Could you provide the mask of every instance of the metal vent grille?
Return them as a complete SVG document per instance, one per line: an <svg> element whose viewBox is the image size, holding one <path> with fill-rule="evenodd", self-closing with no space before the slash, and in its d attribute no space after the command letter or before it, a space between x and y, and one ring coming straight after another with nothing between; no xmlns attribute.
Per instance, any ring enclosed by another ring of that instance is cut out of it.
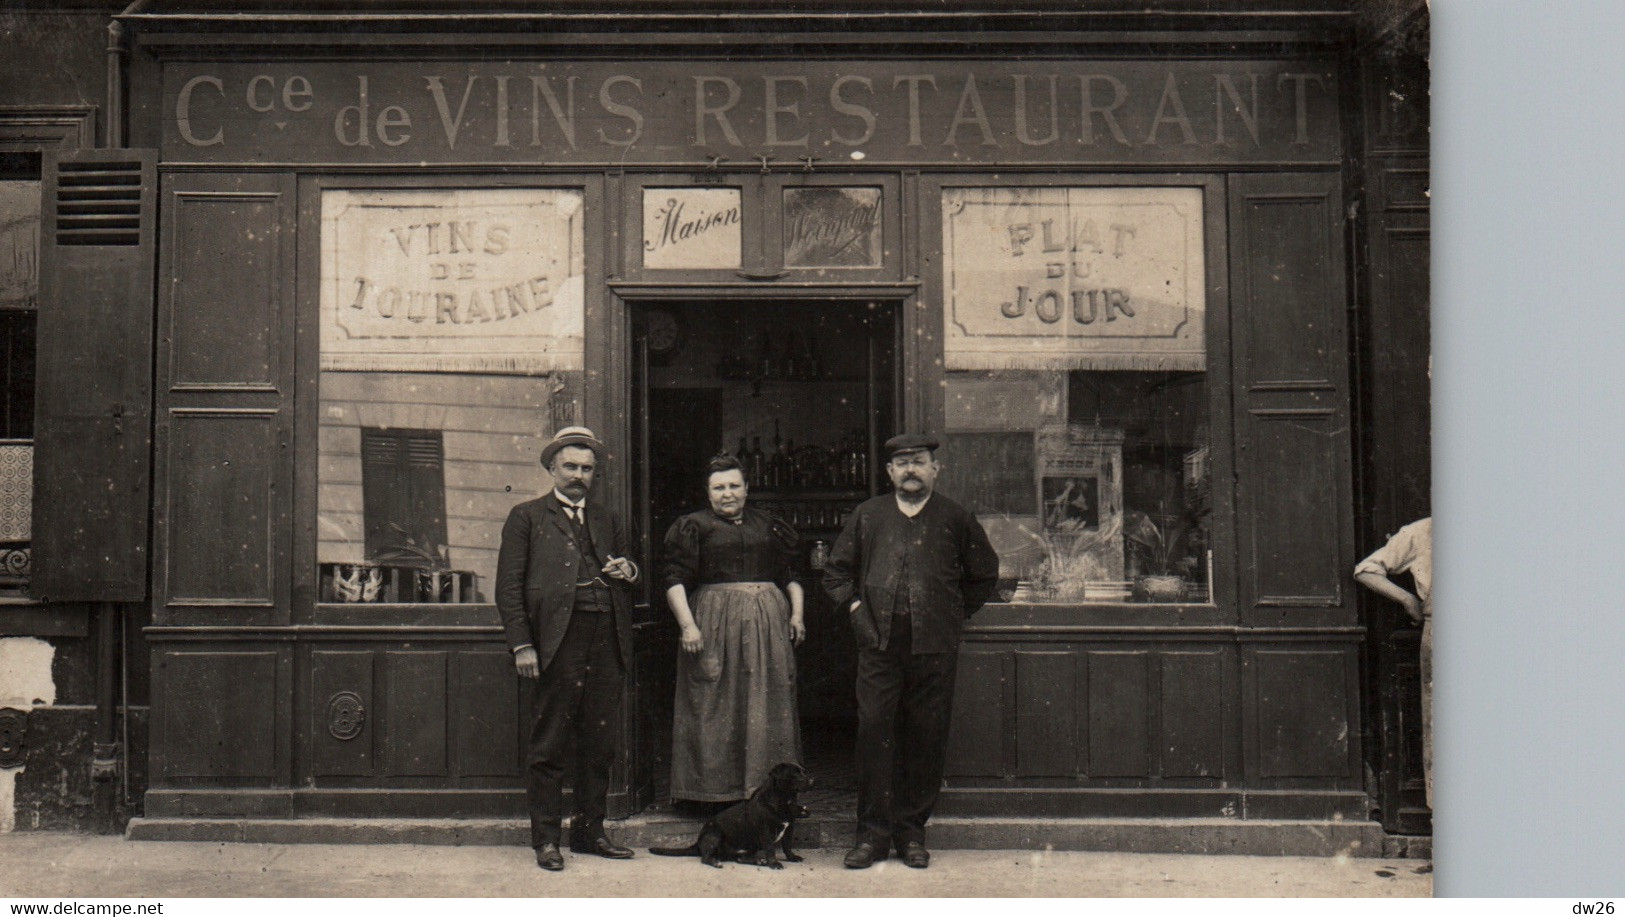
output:
<svg viewBox="0 0 1625 917"><path fill-rule="evenodd" d="M62 162L58 167L55 207L56 223L56 243L60 245L135 246L140 245L142 184L142 171L140 162L110 162L80 163Z"/></svg>

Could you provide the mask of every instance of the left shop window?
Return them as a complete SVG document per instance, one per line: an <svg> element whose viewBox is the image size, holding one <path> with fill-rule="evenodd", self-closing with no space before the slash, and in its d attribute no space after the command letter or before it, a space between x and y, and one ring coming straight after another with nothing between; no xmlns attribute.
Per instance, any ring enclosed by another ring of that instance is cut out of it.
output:
<svg viewBox="0 0 1625 917"><path fill-rule="evenodd" d="M0 159L0 377L0 516L0 596L24 597L30 579L35 370L35 338L39 288L39 255L41 191L38 156L8 154Z"/></svg>
<svg viewBox="0 0 1625 917"><path fill-rule="evenodd" d="M579 421L584 312L582 194L578 189L328 190L322 197L321 356L317 556L322 601L344 603L470 603L491 601L501 527L510 507L551 487L536 458L553 429Z"/></svg>

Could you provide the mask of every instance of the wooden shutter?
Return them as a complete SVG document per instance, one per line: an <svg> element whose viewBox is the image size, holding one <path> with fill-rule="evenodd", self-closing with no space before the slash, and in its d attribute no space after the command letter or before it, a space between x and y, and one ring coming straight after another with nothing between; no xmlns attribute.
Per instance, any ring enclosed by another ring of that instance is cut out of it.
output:
<svg viewBox="0 0 1625 917"><path fill-rule="evenodd" d="M1352 513L1346 274L1341 195L1336 174L1242 174L1231 177L1230 202L1236 414L1240 592L1246 623L1302 626L1352 624Z"/></svg>
<svg viewBox="0 0 1625 917"><path fill-rule="evenodd" d="M377 560L381 552L400 548L408 538L413 545L439 552L447 543L443 434L437 430L397 429L364 429L362 443L366 556Z"/></svg>
<svg viewBox="0 0 1625 917"><path fill-rule="evenodd" d="M41 246L41 300L38 316L32 593L43 601L141 601L147 594L154 306L156 152L137 150L46 152L43 167Z"/></svg>

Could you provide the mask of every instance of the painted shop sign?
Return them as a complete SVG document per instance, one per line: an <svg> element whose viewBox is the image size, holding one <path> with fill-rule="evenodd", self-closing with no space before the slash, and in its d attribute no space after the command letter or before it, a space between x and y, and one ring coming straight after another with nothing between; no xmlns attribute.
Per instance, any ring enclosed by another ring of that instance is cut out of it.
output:
<svg viewBox="0 0 1625 917"><path fill-rule="evenodd" d="M707 163L714 157L749 163L766 156L798 169L801 156L832 162L1337 162L1339 147L1336 82L1332 66L1299 61L801 62L325 62L253 63L187 61L163 65L164 156L168 160L214 162L503 162L569 164Z"/></svg>
<svg viewBox="0 0 1625 917"><path fill-rule="evenodd" d="M983 187L943 189L945 357L948 369L1007 369L1198 370L1205 368L1205 287L1201 189L1189 188L1038 188Z"/></svg>
<svg viewBox="0 0 1625 917"><path fill-rule="evenodd" d="M532 373L582 368L584 311L582 194L578 191L529 189L328 191L322 195L321 362L323 370Z"/></svg>
<svg viewBox="0 0 1625 917"><path fill-rule="evenodd" d="M881 230L882 195L879 187L805 187L783 189L783 248L786 267L825 268L868 268L881 266L883 257L883 238Z"/></svg>
<svg viewBox="0 0 1625 917"><path fill-rule="evenodd" d="M742 262L742 195L737 188L649 188L644 191L643 218L643 263L646 268L667 269L739 268Z"/></svg>

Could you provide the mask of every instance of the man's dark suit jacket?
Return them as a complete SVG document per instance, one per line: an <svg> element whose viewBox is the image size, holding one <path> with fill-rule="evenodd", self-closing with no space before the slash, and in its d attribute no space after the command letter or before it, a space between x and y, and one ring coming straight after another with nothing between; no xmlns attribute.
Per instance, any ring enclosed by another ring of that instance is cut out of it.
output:
<svg viewBox="0 0 1625 917"><path fill-rule="evenodd" d="M889 645L891 614L902 590L903 559L910 538L918 541L911 578L919 590L911 624L913 653L951 652L957 648L963 623L992 597L997 584L1000 561L976 515L940 493L933 493L916 517L906 517L898 507L894 493L872 497L854 509L834 545L824 570L823 585L836 607L849 613L858 649L884 649ZM863 599L863 606L853 612L852 600Z"/></svg>
<svg viewBox="0 0 1625 917"><path fill-rule="evenodd" d="M551 490L546 496L514 506L503 528L496 575L496 601L511 652L527 644L535 647L541 669L548 667L568 628L575 595L578 554L569 518ZM586 519L600 568L609 555L629 557L630 547L624 526L600 505L588 501ZM632 658L631 594L627 582L603 576L611 594L622 665L629 665Z"/></svg>

